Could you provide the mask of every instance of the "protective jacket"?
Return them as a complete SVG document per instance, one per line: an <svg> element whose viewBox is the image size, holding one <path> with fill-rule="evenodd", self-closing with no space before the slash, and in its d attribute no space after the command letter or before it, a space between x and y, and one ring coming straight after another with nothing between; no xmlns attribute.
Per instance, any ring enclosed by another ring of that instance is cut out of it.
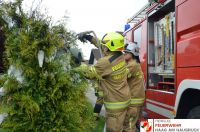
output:
<svg viewBox="0 0 200 132"><path fill-rule="evenodd" d="M115 111L123 110L123 109L127 108L130 103L130 94L129 87L127 81L127 69L123 54L120 52L114 52L114 53L100 59L98 61L94 66L88 66L84 68L85 75L90 78L96 78L100 80L99 87L102 89L103 93L104 104L106 109L108 110Z"/></svg>
<svg viewBox="0 0 200 132"><path fill-rule="evenodd" d="M131 105L142 106L144 102L145 96L145 89L143 73L141 69L141 68L140 64L135 61L136 60L130 60L132 61L128 62L128 66L127 66L130 72L129 78L128 79L128 83L130 88L131 96Z"/></svg>

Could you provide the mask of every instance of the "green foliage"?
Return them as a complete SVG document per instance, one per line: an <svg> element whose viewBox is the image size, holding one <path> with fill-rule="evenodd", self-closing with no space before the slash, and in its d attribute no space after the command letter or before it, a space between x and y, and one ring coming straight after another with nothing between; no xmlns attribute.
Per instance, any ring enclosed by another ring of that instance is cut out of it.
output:
<svg viewBox="0 0 200 132"><path fill-rule="evenodd" d="M91 131L93 132L103 132L104 131L105 121L104 117L101 116L97 121L96 124L95 128Z"/></svg>
<svg viewBox="0 0 200 132"><path fill-rule="evenodd" d="M18 0L13 3L4 3L0 5L0 27L1 25L6 37L5 46L6 49L5 54L5 62L7 63L7 67L13 66L17 71L22 73L21 76L21 82L18 76L13 73L2 75L0 77L0 86L5 89L6 93L0 100L0 113L7 113L8 115L1 125L1 131L5 130L10 131L62 131L79 132L86 131L92 128L94 124L92 122L92 109L91 105L87 100L84 93L87 87L87 80L78 72L72 70L75 64L74 63L68 48L74 46L75 42L74 43L75 38L73 34L65 28L65 24L61 23L55 26L51 25L51 19L42 15L36 10L30 13L24 13L21 7L22 1ZM39 50L43 50L45 55L44 63L42 67L39 67L38 58L38 54Z"/></svg>

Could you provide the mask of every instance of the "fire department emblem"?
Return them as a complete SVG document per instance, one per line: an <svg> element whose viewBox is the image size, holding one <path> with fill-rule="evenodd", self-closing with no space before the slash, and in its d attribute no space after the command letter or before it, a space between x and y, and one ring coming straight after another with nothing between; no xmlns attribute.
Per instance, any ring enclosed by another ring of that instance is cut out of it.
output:
<svg viewBox="0 0 200 132"><path fill-rule="evenodd" d="M152 132L153 131L152 128L152 122L145 120L147 121L141 121L140 126L140 132Z"/></svg>

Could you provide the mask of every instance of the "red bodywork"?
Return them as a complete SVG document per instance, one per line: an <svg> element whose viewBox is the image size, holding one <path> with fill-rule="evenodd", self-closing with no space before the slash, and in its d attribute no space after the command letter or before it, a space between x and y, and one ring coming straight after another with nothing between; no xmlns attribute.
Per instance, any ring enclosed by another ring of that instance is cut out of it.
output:
<svg viewBox="0 0 200 132"><path fill-rule="evenodd" d="M177 51L176 64L177 70L176 74L177 82L176 84L177 88L182 80L187 79L193 79L200 80L200 17L199 13L200 11L199 4L200 6L200 1L198 0L183 0L180 2L181 0L177 0L176 3L176 7L177 13L176 11L177 18L176 16L177 22L177 34L176 32L177 40Z"/></svg>
<svg viewBox="0 0 200 132"><path fill-rule="evenodd" d="M162 110L173 113L174 109L173 108L175 104L177 92L180 84L183 80L188 79L200 80L200 14L199 16L200 8L200 0L176 0L175 2L176 24L175 29L176 33L175 34L176 38L175 47L176 48L175 53L175 75L174 82L175 90L173 93L169 91L162 91L154 89L153 90L149 87L147 82L146 93L146 102L145 106L149 105L153 109L157 109L159 108L161 112L157 112L144 108L150 118L170 118L170 116L166 116L162 114ZM148 18L145 18L126 33L127 38L131 41L134 41L133 33L138 27L142 26L141 35L142 33L141 41L140 54L141 66L145 76L145 80L148 80L148 63L147 65L148 59L148 52L147 48L149 43L148 40ZM150 13L152 10L158 6L154 3L149 9L146 13Z"/></svg>

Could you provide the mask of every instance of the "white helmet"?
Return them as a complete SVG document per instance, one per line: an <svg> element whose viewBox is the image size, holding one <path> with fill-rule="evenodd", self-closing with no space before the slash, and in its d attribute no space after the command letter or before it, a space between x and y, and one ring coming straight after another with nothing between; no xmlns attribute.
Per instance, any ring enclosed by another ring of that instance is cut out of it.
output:
<svg viewBox="0 0 200 132"><path fill-rule="evenodd" d="M135 56L139 56L139 51L140 49L138 45L136 44L138 43L129 42L126 47L124 52L127 52L131 53Z"/></svg>

